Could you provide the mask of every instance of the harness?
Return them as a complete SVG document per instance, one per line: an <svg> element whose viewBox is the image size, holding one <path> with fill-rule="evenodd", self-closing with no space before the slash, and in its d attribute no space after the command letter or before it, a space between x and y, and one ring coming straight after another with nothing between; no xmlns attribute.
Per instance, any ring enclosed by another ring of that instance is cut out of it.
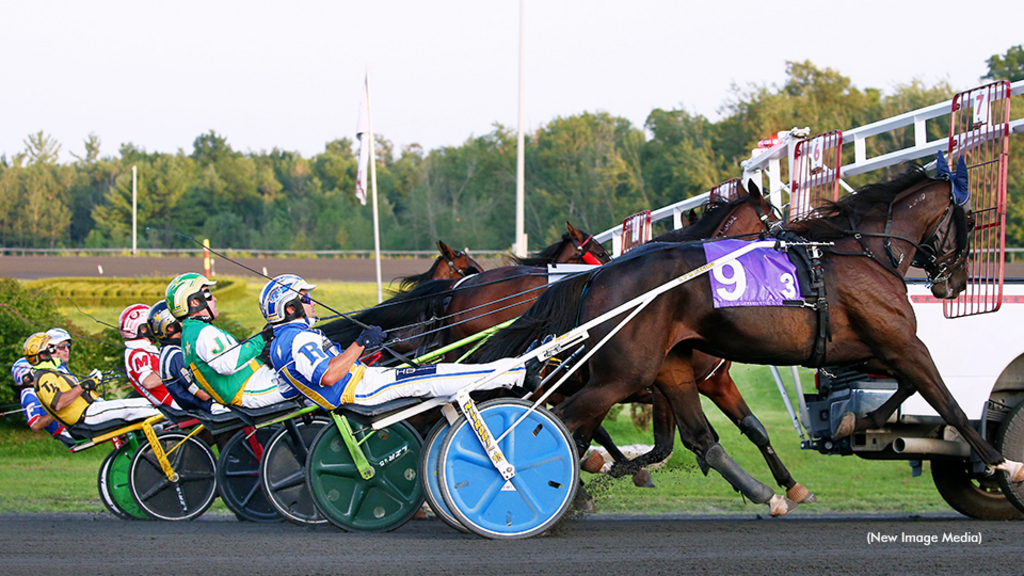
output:
<svg viewBox="0 0 1024 576"><path fill-rule="evenodd" d="M593 265L600 265L603 263L587 249L584 247L592 241L593 235L588 236L588 238L581 243L577 242L575 238L570 234L570 238L577 252L585 263Z"/></svg>
<svg viewBox="0 0 1024 576"><path fill-rule="evenodd" d="M808 244L807 239L787 230L777 229L771 236L786 243L785 251L797 268L802 300L784 301L785 305L804 307L812 309L815 313L817 326L814 341L806 367L818 367L825 364L827 347L827 343L832 341L832 337L823 267L821 261L822 251L816 244Z"/></svg>

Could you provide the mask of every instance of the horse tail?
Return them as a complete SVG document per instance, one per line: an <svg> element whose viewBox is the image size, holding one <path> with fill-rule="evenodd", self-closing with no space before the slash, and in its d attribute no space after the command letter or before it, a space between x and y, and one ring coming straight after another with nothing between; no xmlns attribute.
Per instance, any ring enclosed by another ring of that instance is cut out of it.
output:
<svg viewBox="0 0 1024 576"><path fill-rule="evenodd" d="M476 352L468 360L472 363L482 363L494 361L506 357L522 355L533 341L551 334L563 334L576 327L579 308L581 304L584 290L598 269L583 273L577 274L554 283L540 296L530 309L511 325L497 332Z"/></svg>
<svg viewBox="0 0 1024 576"><path fill-rule="evenodd" d="M319 327L330 340L346 346L357 338L363 329L363 325L374 325L389 330L424 322L443 316L447 299L456 280L435 280L425 282L410 291L400 293L394 297L352 316L331 321Z"/></svg>

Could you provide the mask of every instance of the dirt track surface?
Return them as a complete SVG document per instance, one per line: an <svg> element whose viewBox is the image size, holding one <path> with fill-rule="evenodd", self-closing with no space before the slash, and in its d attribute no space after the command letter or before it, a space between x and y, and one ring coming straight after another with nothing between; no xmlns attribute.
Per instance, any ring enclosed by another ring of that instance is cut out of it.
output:
<svg viewBox="0 0 1024 576"><path fill-rule="evenodd" d="M0 560L4 575L87 574L218 574L274 575L297 574L443 574L505 576L520 574L588 575L661 574L861 574L870 575L1021 574L1024 522L981 522L954 515L902 516L795 516L771 520L750 515L721 517L642 517L596 516L564 522L549 534L523 541L491 541L454 531L437 520L414 521L389 534L345 533L329 527L310 529L284 524L261 525L238 522L226 515L207 515L192 523L125 522L108 515L76 514L41 514L33 515L0 515ZM980 536L981 543L941 542L944 534ZM896 536L896 543L868 543L869 533ZM938 537L934 544L900 542L904 535L917 539Z"/></svg>
<svg viewBox="0 0 1024 576"><path fill-rule="evenodd" d="M204 265L202 257L174 257L58 256L0 256L0 275L21 280L30 280L55 277L101 277L98 267L102 267L102 276L115 277L164 276L169 278L185 272L203 272ZM270 276L286 273L294 273L312 280L331 280L351 282L376 282L376 265L374 259L356 258L335 259L331 258L231 258L261 273L265 267ZM397 258L382 260L382 281L388 283L397 278L427 271L435 258ZM235 276L252 277L258 276L226 260L214 257L214 267L216 273ZM499 260L479 259L480 263L487 268L499 266Z"/></svg>

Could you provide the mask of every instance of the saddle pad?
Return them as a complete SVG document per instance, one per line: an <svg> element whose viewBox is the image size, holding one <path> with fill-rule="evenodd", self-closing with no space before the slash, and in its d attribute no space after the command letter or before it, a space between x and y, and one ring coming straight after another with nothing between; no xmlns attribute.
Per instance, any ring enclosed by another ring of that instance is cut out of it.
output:
<svg viewBox="0 0 1024 576"><path fill-rule="evenodd" d="M711 271L709 275L715 308L743 306L781 306L800 298L801 292L796 268L787 255L771 249L756 249ZM748 242L737 240L723 240L704 244L705 255L708 262L729 254L744 247Z"/></svg>
<svg viewBox="0 0 1024 576"><path fill-rule="evenodd" d="M556 264L548 264L548 285L560 280L567 276L578 273L592 270L600 265L580 264L571 264L560 263Z"/></svg>

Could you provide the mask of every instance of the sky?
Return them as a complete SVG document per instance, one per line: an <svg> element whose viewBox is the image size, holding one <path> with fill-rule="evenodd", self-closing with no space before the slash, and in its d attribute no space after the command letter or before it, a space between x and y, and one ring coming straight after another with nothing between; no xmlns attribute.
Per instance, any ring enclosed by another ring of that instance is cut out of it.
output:
<svg viewBox="0 0 1024 576"><path fill-rule="evenodd" d="M84 153L84 141L92 132L102 139L101 156L115 156L121 143L130 142L151 152L191 152L195 137L214 129L236 150L258 152L276 147L309 156L323 151L326 141L354 136L364 78L369 70L373 130L400 147L416 143L426 149L459 145L468 138L489 133L496 122L514 129L518 121L520 1L514 0L215 2L3 1L0 23L0 153L10 156L24 149L25 136L42 130L61 142L61 162ZM875 87L887 92L916 78L930 84L945 80L958 90L976 86L987 70L986 59L1024 41L1021 30L1024 2L976 0L969 2L891 0L754 2L745 0L691 1L524 0L523 55L524 128L531 131L557 117L603 110L642 126L651 110L681 108L716 120L736 86L782 84L786 61L807 61L839 71L860 88Z"/></svg>

